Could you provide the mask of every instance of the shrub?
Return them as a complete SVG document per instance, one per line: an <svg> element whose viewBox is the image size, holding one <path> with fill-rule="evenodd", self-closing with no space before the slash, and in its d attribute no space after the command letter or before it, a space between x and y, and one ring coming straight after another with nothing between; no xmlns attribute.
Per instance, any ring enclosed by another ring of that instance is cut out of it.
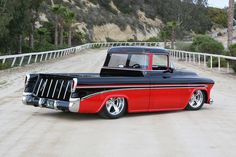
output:
<svg viewBox="0 0 236 157"><path fill-rule="evenodd" d="M223 33L222 32L218 32L217 35L218 36L223 36Z"/></svg>
<svg viewBox="0 0 236 157"><path fill-rule="evenodd" d="M223 44L210 37L206 35L198 35L194 37L193 42L191 46L191 50L193 51L200 52L216 54L223 54L224 48Z"/></svg>
<svg viewBox="0 0 236 157"><path fill-rule="evenodd" d="M106 42L115 42L115 40L111 38L107 37L106 38Z"/></svg>
<svg viewBox="0 0 236 157"><path fill-rule="evenodd" d="M150 37L150 38L145 41L147 42L159 42L160 41L158 37Z"/></svg>
<svg viewBox="0 0 236 157"><path fill-rule="evenodd" d="M226 9L210 8L208 10L208 15L213 23L218 25L222 27L227 27L227 13Z"/></svg>
<svg viewBox="0 0 236 157"><path fill-rule="evenodd" d="M218 58L214 57L212 59L212 67L218 67ZM227 61L223 58L221 58L220 61L220 66L222 67L226 67L227 65ZM207 63L207 66L210 67L211 65L210 66L211 62L210 64L210 58Z"/></svg>
<svg viewBox="0 0 236 157"><path fill-rule="evenodd" d="M4 64L0 64L0 70L2 70L7 69L11 67L11 64L10 63L6 63Z"/></svg>
<svg viewBox="0 0 236 157"><path fill-rule="evenodd" d="M95 45L91 48L98 49L96 48L101 48L101 45L99 44Z"/></svg>
<svg viewBox="0 0 236 157"><path fill-rule="evenodd" d="M130 1L123 1L117 0L113 0L113 2L120 11L125 14L129 14L133 11L134 7L133 9Z"/></svg>
<svg viewBox="0 0 236 157"><path fill-rule="evenodd" d="M191 45L191 43L181 42L182 41L177 41L175 45L177 50L179 50L190 51Z"/></svg>
<svg viewBox="0 0 236 157"><path fill-rule="evenodd" d="M229 49L229 55L234 56L236 57L236 44L234 44L230 46ZM234 71L235 73L236 71L236 61L232 61L231 64L232 68Z"/></svg>

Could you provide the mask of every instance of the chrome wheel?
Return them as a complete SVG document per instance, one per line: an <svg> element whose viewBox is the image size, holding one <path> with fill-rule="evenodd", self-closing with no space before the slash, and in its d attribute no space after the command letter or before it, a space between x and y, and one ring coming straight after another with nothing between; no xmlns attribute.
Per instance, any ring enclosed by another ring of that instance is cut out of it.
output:
<svg viewBox="0 0 236 157"><path fill-rule="evenodd" d="M115 116L119 115L124 109L125 105L125 99L121 97L116 97L118 98L109 98L111 99L107 100L105 106L106 104L106 109L109 114Z"/></svg>
<svg viewBox="0 0 236 157"><path fill-rule="evenodd" d="M198 90L194 92L190 100L189 101L189 107L192 109L197 109L201 108L204 102L204 95L202 91L200 90Z"/></svg>
<svg viewBox="0 0 236 157"><path fill-rule="evenodd" d="M125 114L126 110L127 103L124 97L115 97L108 99L105 103L103 107L99 112L99 115L104 118L108 118L113 119L119 118Z"/></svg>

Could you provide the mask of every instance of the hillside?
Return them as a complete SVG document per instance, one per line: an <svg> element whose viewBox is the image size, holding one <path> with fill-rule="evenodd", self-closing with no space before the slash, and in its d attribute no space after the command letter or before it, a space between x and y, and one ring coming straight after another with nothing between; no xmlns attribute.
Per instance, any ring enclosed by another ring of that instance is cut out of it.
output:
<svg viewBox="0 0 236 157"><path fill-rule="evenodd" d="M145 40L151 38L149 37L157 36L163 23L158 17L153 18L153 19L146 16L144 11L142 11L138 8L134 10L129 10L123 6L117 6L117 2L110 1L108 0L104 1L88 0L65 0L61 1L54 1L54 4L61 4L69 7L72 11L76 13L76 22L74 25L76 26L76 30L83 33L88 34L91 41L104 41L109 40L124 41L133 39L138 40ZM48 21L53 20L53 15L52 17L49 8L52 2L47 2L41 11L41 16L40 21Z"/></svg>
<svg viewBox="0 0 236 157"><path fill-rule="evenodd" d="M0 6L0 54L10 54L26 52L51 50L89 42L104 41L168 41L177 39L181 40L187 37L191 39L191 34L201 34L211 30L214 23L219 24L219 20L214 18L215 11L209 17L207 0L13 0L9 1L1 1Z"/></svg>
<svg viewBox="0 0 236 157"><path fill-rule="evenodd" d="M44 4L44 9L52 6L52 3L57 4L61 4L69 7L72 11L76 13L76 30L89 35L89 39L92 41L99 41L114 40L118 41L131 40L146 40L152 37L156 37L159 33L162 27L169 21L180 19L184 26L183 30L193 30L202 33L211 28L211 24L210 19L202 14L206 11L204 1L199 1L199 4L192 3L195 1L165 0L167 1L159 0L97 0L57 0L51 1L51 0ZM53 16L50 15L50 11L45 10L41 10L42 12L41 19L53 20ZM193 16L195 16L194 21L190 22L186 20L193 20ZM43 13L47 13L46 17Z"/></svg>

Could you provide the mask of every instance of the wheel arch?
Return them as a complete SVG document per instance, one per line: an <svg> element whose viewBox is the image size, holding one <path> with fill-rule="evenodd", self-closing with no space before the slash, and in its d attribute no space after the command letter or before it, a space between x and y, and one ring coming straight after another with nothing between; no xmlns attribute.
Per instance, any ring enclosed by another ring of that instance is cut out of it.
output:
<svg viewBox="0 0 236 157"><path fill-rule="evenodd" d="M104 106L107 100L111 99L109 98L118 97L124 97L126 104L126 113L128 110L128 96L123 94L113 94L106 96L104 100L102 101L102 105L101 103L99 110L97 111L100 112Z"/></svg>
<svg viewBox="0 0 236 157"><path fill-rule="evenodd" d="M205 98L204 103L208 103L207 102L209 96L208 95L207 89L205 88L196 88L194 89L193 89L188 100L189 101L191 97L195 91L200 90L202 91L204 95L204 100ZM188 103L189 102L187 102L184 108L186 108L188 105Z"/></svg>

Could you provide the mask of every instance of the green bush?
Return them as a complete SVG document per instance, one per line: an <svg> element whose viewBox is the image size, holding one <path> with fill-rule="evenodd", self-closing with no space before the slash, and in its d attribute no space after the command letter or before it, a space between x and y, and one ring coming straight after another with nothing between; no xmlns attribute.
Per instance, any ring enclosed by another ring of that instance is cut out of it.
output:
<svg viewBox="0 0 236 157"><path fill-rule="evenodd" d="M212 59L212 67L218 67L218 58L214 57ZM220 61L220 66L223 67L227 67L227 61L223 58L221 58ZM211 65L210 66L211 62L210 64L210 58L207 63L207 66L210 67Z"/></svg>
<svg viewBox="0 0 236 157"><path fill-rule="evenodd" d="M229 55L234 56L236 57L236 44L234 44L230 46L229 49ZM232 68L236 74L236 61L232 61L231 64Z"/></svg>
<svg viewBox="0 0 236 157"><path fill-rule="evenodd" d="M113 0L113 2L120 11L125 14L129 14L134 11L134 8L132 6L131 1L127 1Z"/></svg>
<svg viewBox="0 0 236 157"><path fill-rule="evenodd" d="M6 64L0 64L0 70L2 70L10 68L12 66L8 63L4 63Z"/></svg>
<svg viewBox="0 0 236 157"><path fill-rule="evenodd" d="M135 40L133 39L128 39L127 42L135 42Z"/></svg>
<svg viewBox="0 0 236 157"><path fill-rule="evenodd" d="M202 52L206 53L219 54L223 54L224 50L224 48L223 44L210 37L206 35L198 35L194 37L193 42L191 46L191 51Z"/></svg>
<svg viewBox="0 0 236 157"><path fill-rule="evenodd" d="M109 42L115 42L115 40L111 38L107 37L106 36L106 41Z"/></svg>
<svg viewBox="0 0 236 157"><path fill-rule="evenodd" d="M217 25L223 27L227 27L227 11L226 9L210 8L208 10L208 15L212 22Z"/></svg>
<svg viewBox="0 0 236 157"><path fill-rule="evenodd" d="M232 68L236 74L236 62L235 61L231 63Z"/></svg>
<svg viewBox="0 0 236 157"><path fill-rule="evenodd" d="M160 42L160 39L157 37L150 37L150 38L145 41L147 42Z"/></svg>
<svg viewBox="0 0 236 157"><path fill-rule="evenodd" d="M191 49L190 50L191 46L191 43L181 42L182 41L177 41L175 45L177 50L190 51Z"/></svg>
<svg viewBox="0 0 236 157"><path fill-rule="evenodd" d="M96 48L101 48L101 45L99 44L97 45L95 45L91 48L98 49Z"/></svg>

